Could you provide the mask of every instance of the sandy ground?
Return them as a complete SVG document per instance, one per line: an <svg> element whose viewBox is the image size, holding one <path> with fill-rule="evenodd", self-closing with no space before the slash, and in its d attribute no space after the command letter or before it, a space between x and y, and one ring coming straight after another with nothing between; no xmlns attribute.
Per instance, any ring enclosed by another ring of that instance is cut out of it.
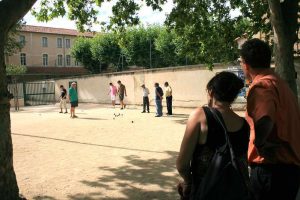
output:
<svg viewBox="0 0 300 200"><path fill-rule="evenodd" d="M26 107L17 112L12 110L11 114L12 128L12 135L14 150L14 165L20 191L27 199L70 200L92 200L96 199L111 200L173 200L178 198L175 186L180 179L175 168L175 162L185 127L185 122L192 109L174 109L175 116L156 118L152 107L152 113L141 113L141 108L132 106L125 110L113 109L107 105L91 104L80 104L77 110L78 119L71 119L68 114L59 114L57 106L46 106Z"/></svg>

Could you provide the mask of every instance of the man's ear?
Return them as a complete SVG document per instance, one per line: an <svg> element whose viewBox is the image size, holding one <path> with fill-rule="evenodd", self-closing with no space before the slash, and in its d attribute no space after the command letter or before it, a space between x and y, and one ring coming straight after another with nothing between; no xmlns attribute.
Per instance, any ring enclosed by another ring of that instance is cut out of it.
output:
<svg viewBox="0 0 300 200"><path fill-rule="evenodd" d="M245 68L248 72L250 69L250 65L246 63L244 63Z"/></svg>

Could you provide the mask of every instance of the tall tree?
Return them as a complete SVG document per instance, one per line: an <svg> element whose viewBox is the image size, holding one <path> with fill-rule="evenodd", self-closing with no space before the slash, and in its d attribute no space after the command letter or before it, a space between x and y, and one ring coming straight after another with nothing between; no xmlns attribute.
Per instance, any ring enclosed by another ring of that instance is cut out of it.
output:
<svg viewBox="0 0 300 200"><path fill-rule="evenodd" d="M92 59L100 61L99 62L98 68L100 68L100 72L104 71L109 66L115 71L119 70L119 63L121 52L121 50L118 43L118 38L116 33L109 33L105 34L100 34L98 35L94 38L92 40L91 50L92 54Z"/></svg>
<svg viewBox="0 0 300 200"><path fill-rule="evenodd" d="M81 63L82 65L83 63L84 68L88 69L90 72L94 73L98 73L100 72L99 67L99 61L92 58L93 55L92 54L91 48L92 44L92 38L88 38L80 37L76 39L73 45L71 50L71 54L76 60L76 61Z"/></svg>
<svg viewBox="0 0 300 200"><path fill-rule="evenodd" d="M8 33L11 28L16 25L19 20L26 14L36 1L37 0L24 0L20 1L16 0L2 0L0 3L0 178L0 198L6 200L10 200L19 199L19 191L14 170L13 165L13 153L11 135L10 113L9 115L10 107L10 103L9 103L11 96L8 91L7 88L6 70L4 56L4 46L6 42L8 37Z"/></svg>
<svg viewBox="0 0 300 200"><path fill-rule="evenodd" d="M180 35L185 42L185 48L183 49L194 62L204 62L212 66L213 63L218 62L222 62L233 61L237 54L236 46L234 39L243 34L243 30L234 28L243 22L243 18L233 18L231 15L232 7L227 1L221 0L176 0L177 3L168 17L167 23L170 27L175 29L178 35Z"/></svg>
<svg viewBox="0 0 300 200"><path fill-rule="evenodd" d="M11 28L8 34L8 35L5 45L4 51L5 55L10 56L12 55L24 47L25 44L24 41L21 41L17 40L18 32L23 24L22 20L21 22L20 20L16 25Z"/></svg>
<svg viewBox="0 0 300 200"><path fill-rule="evenodd" d="M294 44L298 38L297 32L299 28L298 22L299 0L285 0L280 2L272 0L268 0L271 17L271 23L273 28L274 36L274 44L275 62L276 70L280 75L283 79L287 81L290 87L297 96L296 74L294 63Z"/></svg>

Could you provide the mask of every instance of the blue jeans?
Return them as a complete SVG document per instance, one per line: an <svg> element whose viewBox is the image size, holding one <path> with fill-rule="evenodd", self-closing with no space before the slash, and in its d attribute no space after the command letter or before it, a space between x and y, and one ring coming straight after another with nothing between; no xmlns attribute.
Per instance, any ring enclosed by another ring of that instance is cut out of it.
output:
<svg viewBox="0 0 300 200"><path fill-rule="evenodd" d="M161 116L162 116L162 100L158 99L155 100L156 104L156 115Z"/></svg>

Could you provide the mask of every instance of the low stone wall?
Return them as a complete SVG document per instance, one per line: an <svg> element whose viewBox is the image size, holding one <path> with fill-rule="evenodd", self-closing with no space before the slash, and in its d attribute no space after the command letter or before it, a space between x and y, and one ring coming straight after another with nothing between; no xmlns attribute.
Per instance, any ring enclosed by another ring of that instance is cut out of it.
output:
<svg viewBox="0 0 300 200"><path fill-rule="evenodd" d="M58 98L60 94L59 86L64 85L67 89L69 86L69 82L76 81L78 86L78 90L79 102L104 103L111 103L109 94L108 96L110 82L117 86L117 81L119 80L126 86L127 96L124 101L128 104L134 104L138 105L142 104L142 90L140 86L144 84L150 89L150 104L154 105L154 83L158 82L163 89L164 82L168 81L173 90L173 106L180 107L196 107L207 103L206 86L207 82L218 72L228 69L229 66L216 64L213 71L208 70L204 65L177 67L156 69L152 69L137 71L131 71L116 73L111 73L96 75L90 75L86 76L55 80L55 85L56 97Z"/></svg>

